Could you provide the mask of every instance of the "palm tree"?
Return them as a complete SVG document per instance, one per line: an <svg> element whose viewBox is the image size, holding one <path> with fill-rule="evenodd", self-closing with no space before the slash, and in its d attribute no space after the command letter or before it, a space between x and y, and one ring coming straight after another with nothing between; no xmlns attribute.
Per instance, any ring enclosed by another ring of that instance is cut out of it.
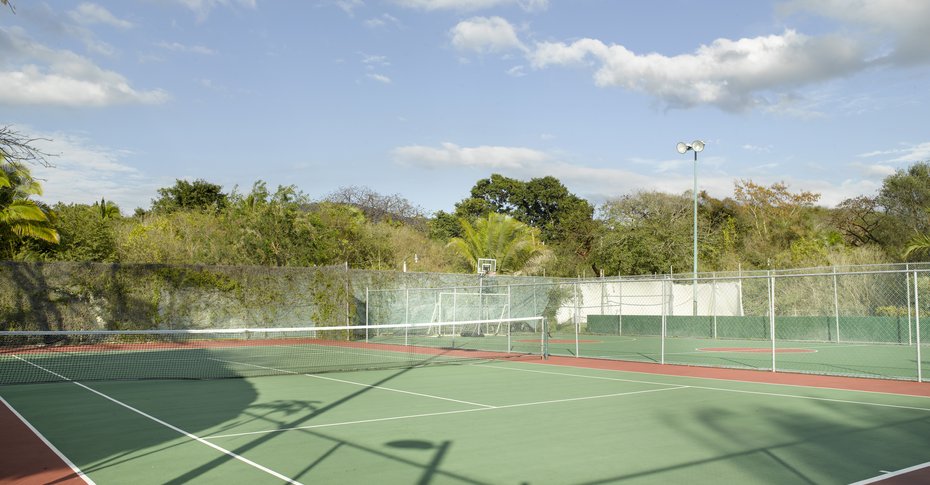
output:
<svg viewBox="0 0 930 485"><path fill-rule="evenodd" d="M918 234L910 240L905 250L904 257L907 257L911 255L920 256L925 255L930 257L930 234ZM930 209L927 209L928 216L930 216Z"/></svg>
<svg viewBox="0 0 930 485"><path fill-rule="evenodd" d="M111 201L107 201L103 197L100 202L94 204L98 211L101 218L106 220L116 218L120 216L120 211L117 205Z"/></svg>
<svg viewBox="0 0 930 485"><path fill-rule="evenodd" d="M905 249L904 256L907 257L911 255L919 256L924 255L930 256L930 234L922 234L914 237L909 243L908 247Z"/></svg>
<svg viewBox="0 0 930 485"><path fill-rule="evenodd" d="M35 195L42 195L41 185L31 175L26 167L16 163L8 163L0 152L0 238L8 238L9 234L21 238L32 238L56 244L60 241L59 235L52 225L50 215L47 210L28 197Z"/></svg>
<svg viewBox="0 0 930 485"><path fill-rule="evenodd" d="M490 212L487 217L478 219L473 226L467 219L459 219L463 232L463 238L453 238L448 245L466 259L473 269L477 268L478 258L493 258L497 260L497 271L513 273L521 270L534 256L538 256L545 252L545 247L538 238L539 230L526 225L509 216Z"/></svg>

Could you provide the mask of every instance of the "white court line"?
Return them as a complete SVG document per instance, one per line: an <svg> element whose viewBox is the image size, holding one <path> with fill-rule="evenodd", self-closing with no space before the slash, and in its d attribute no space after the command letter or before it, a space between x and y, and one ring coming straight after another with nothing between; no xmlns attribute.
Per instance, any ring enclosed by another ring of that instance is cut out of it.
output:
<svg viewBox="0 0 930 485"><path fill-rule="evenodd" d="M0 402L4 405L26 426L56 455L80 478L90 485L95 485L94 481L86 475L69 459L48 440L30 423L4 399L0 396Z"/></svg>
<svg viewBox="0 0 930 485"><path fill-rule="evenodd" d="M272 433L349 425L419 418L446 415L488 411L559 403L607 398L649 393L689 388L691 386L675 386L656 389L634 391L592 396L588 396L542 401L476 408L460 410L397 416L353 421L311 425L296 427L218 435L208 436L204 439L213 439Z"/></svg>
<svg viewBox="0 0 930 485"><path fill-rule="evenodd" d="M327 380L381 390L412 395L434 399L454 402L462 404L488 408L493 408L493 406L485 404L477 403L432 395L374 385L367 384L310 374L301 373L279 369L271 367L248 363L210 358L213 360L232 364L255 367L293 375L300 375L308 377Z"/></svg>
<svg viewBox="0 0 930 485"><path fill-rule="evenodd" d="M688 385L689 388L768 396L841 403L880 407L925 411L930 412L930 408L908 406L826 398L777 393L711 387L707 386ZM566 376L580 378L618 381L662 385L671 385L668 383L663 383L641 380L617 378L602 376L590 376L577 374L535 370L491 365L483 365L486 367L514 371ZM872 392L870 391L860 391L844 389L822 388L811 386L794 386L782 384L773 384L786 386L859 392ZM677 378L694 379L706 379L701 377L683 376L668 376ZM749 382L743 381L729 381L733 382L742 382L752 384L772 385L772 383ZM901 395L886 393L876 393L910 397L924 397L920 396Z"/></svg>
<svg viewBox="0 0 930 485"><path fill-rule="evenodd" d="M83 384L13 354L13 357L68 382L72 383L131 411L151 420L183 435L189 438L212 448L237 460L247 464L273 476L288 483L296 485L302 485L301 483L250 460L222 447L209 442L200 437L179 428L144 412Z"/></svg>
<svg viewBox="0 0 930 485"><path fill-rule="evenodd" d="M887 472L881 475L860 481L855 482L849 485L864 485L886 480L886 479L905 474L925 468L930 467L930 462L927 462L899 470L892 472Z"/></svg>

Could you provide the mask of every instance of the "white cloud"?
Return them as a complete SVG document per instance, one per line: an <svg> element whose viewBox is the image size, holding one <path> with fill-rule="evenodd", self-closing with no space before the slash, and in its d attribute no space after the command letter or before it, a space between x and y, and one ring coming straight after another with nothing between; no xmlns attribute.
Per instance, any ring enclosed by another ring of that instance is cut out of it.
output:
<svg viewBox="0 0 930 485"><path fill-rule="evenodd" d="M849 25L856 25L864 27L871 33L880 35L891 40L891 48L889 52L880 52L874 53L885 62L907 64L930 61L930 44L926 39L926 27L930 21L930 2L909 0L791 0L778 7L784 13L807 12L834 19Z"/></svg>
<svg viewBox="0 0 930 485"><path fill-rule="evenodd" d="M872 178L876 177L880 178L884 178L895 173L895 168L888 165L879 163L875 164L852 163L851 167L858 169L861 174L865 177Z"/></svg>
<svg viewBox="0 0 930 485"><path fill-rule="evenodd" d="M525 68L523 65L518 65L511 68L506 71L507 74L513 77L522 77L526 75Z"/></svg>
<svg viewBox="0 0 930 485"><path fill-rule="evenodd" d="M526 11L542 11L548 8L548 0L393 0L393 3L403 7L430 11L439 10L473 11L498 7L517 6Z"/></svg>
<svg viewBox="0 0 930 485"><path fill-rule="evenodd" d="M911 163L930 160L930 142L924 142L916 145L904 144L898 148L874 151L857 155L862 158L867 158L882 157L885 163Z"/></svg>
<svg viewBox="0 0 930 485"><path fill-rule="evenodd" d="M336 6L338 7L350 16L354 16L354 9L365 6L363 0L336 0Z"/></svg>
<svg viewBox="0 0 930 485"><path fill-rule="evenodd" d="M380 74L374 73L370 73L366 75L370 79L386 84L391 84L392 80L387 76Z"/></svg>
<svg viewBox="0 0 930 485"><path fill-rule="evenodd" d="M162 90L141 91L132 87L127 79L119 73L100 68L90 60L69 50L55 50L32 40L20 29L15 28L0 28L0 52L6 53L0 64L0 105L104 106L137 103L151 104L165 102L169 96Z"/></svg>
<svg viewBox="0 0 930 485"><path fill-rule="evenodd" d="M187 8L196 14L198 20L205 20L209 14L214 8L223 7L239 6L254 9L257 7L257 0L173 0L177 3Z"/></svg>
<svg viewBox="0 0 930 485"><path fill-rule="evenodd" d="M92 3L83 3L69 13L70 18L78 23L87 25L98 24L102 24L125 30L135 26L132 22L118 18L105 8L99 5Z"/></svg>
<svg viewBox="0 0 930 485"><path fill-rule="evenodd" d="M390 64L387 57L382 55L376 55L362 54L362 63L371 67L376 66L389 66Z"/></svg>
<svg viewBox="0 0 930 485"><path fill-rule="evenodd" d="M864 67L862 51L854 41L834 36L811 37L787 29L783 34L735 40L721 39L700 47L692 54L684 54L670 57L656 53L637 54L620 45L608 45L596 39L582 39L571 43L551 42L538 43L529 56L533 66L540 69L552 66L589 66L595 69L594 82L600 87L617 87L648 93L672 107L690 107L702 104L709 104L733 111L772 104L765 95L856 72Z"/></svg>
<svg viewBox="0 0 930 485"><path fill-rule="evenodd" d="M391 25L399 26L401 22L397 18L389 14L385 13L380 16L368 19L364 21L364 25L370 28L382 28Z"/></svg>
<svg viewBox="0 0 930 485"><path fill-rule="evenodd" d="M460 51L470 51L480 53L502 53L514 50L526 51L526 48L517 36L514 27L507 21L500 17L475 17L460 22L450 30L451 41L453 46Z"/></svg>
<svg viewBox="0 0 930 485"><path fill-rule="evenodd" d="M438 148L416 145L395 148L392 153L395 162L404 165L411 165L432 168L457 167L465 167L495 169L515 169L524 168L551 159L549 155L543 152L529 148L496 146L461 147L453 143L445 142Z"/></svg>
<svg viewBox="0 0 930 485"><path fill-rule="evenodd" d="M57 202L74 203L94 203L103 197L118 204L124 213L130 213L134 207L147 207L160 184L122 160L131 156L131 152L96 145L86 138L78 135L61 133L44 134L29 134L41 138L33 144L45 152L57 155L49 159L54 167L31 166L33 175L42 181L44 193L40 200L52 204Z"/></svg>
<svg viewBox="0 0 930 485"><path fill-rule="evenodd" d="M573 192L596 202L609 198L642 190L650 190L678 194L692 190L694 180L691 162L687 159L654 160L633 158L609 163L614 168L592 167L566 161L564 155L523 147L489 146L465 147L446 142L437 147L414 145L395 148L392 152L393 162L403 166L442 170L473 168L486 171L493 170L506 176L525 179L547 176L553 176L560 180ZM820 205L833 206L848 198L876 191L881 185L881 179L873 176L846 180L835 183L822 179L808 179L789 176L775 163L751 167L740 166L740 174L735 175L725 159L710 156L702 158L697 188L719 198L732 197L735 179L750 178L756 183L767 185L783 181L794 191L808 190L821 194Z"/></svg>
<svg viewBox="0 0 930 485"><path fill-rule="evenodd" d="M190 53L205 55L215 55L215 51L207 47L199 45L186 45L176 42L159 42L155 46L168 50L177 52Z"/></svg>

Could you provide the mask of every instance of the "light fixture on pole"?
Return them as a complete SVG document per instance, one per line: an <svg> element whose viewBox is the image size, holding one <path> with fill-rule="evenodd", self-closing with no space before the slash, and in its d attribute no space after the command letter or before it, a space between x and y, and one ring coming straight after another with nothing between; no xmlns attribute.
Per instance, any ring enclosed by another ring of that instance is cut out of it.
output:
<svg viewBox="0 0 930 485"><path fill-rule="evenodd" d="M684 154L690 151L694 151L693 204L693 315L697 315L697 284L698 262L697 225L697 153L703 151L705 144L700 140L696 140L689 144L680 141L677 145L677 150L680 154Z"/></svg>

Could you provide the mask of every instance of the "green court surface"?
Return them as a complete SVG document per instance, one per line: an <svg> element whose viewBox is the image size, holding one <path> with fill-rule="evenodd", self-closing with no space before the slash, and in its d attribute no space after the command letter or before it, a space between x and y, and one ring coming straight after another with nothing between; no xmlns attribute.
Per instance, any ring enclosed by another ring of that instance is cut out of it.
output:
<svg viewBox="0 0 930 485"><path fill-rule="evenodd" d="M722 483L848 483L927 462L930 445L930 398L900 395L636 373L550 365L538 362L493 361L386 370L205 380L89 381L0 386L0 395L95 483L280 483L286 479L302 483L461 484Z"/></svg>
<svg viewBox="0 0 930 485"><path fill-rule="evenodd" d="M772 342L767 340L666 337L663 362L663 341L657 336L625 336L590 334L580 334L576 345L574 334L554 334L549 341L549 352L553 355L590 357L633 361L768 370L772 369ZM863 377L917 380L917 345L886 344L857 342L828 342L775 340L775 370L780 371ZM925 379L930 375L930 345L921 344L922 371Z"/></svg>

